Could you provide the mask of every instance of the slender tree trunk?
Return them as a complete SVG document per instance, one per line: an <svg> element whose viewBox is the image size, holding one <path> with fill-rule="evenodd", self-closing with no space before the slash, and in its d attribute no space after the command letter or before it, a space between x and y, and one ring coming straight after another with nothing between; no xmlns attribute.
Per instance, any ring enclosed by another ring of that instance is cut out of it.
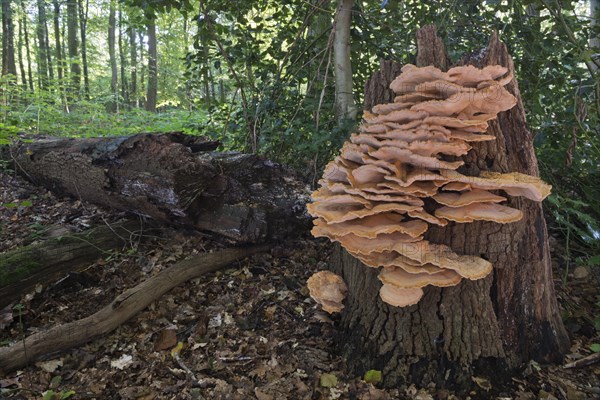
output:
<svg viewBox="0 0 600 400"><path fill-rule="evenodd" d="M47 58L48 74L50 81L54 81L54 71L52 57L52 53L50 45L48 25L48 21L46 17L44 19L44 38L45 42L44 46L46 50L45 53Z"/></svg>
<svg viewBox="0 0 600 400"><path fill-rule="evenodd" d="M211 61L209 57L208 39L206 33L202 32L200 37L203 54L204 64L203 68L201 69L202 73L202 80L204 88L205 102L208 107L210 106L211 102L211 96L209 86L209 72Z"/></svg>
<svg viewBox="0 0 600 400"><path fill-rule="evenodd" d="M15 76L16 79L17 73L15 60L14 39L14 25L12 17L12 10L11 6L12 0L2 0L2 27L3 31L2 40L2 76L10 74Z"/></svg>
<svg viewBox="0 0 600 400"><path fill-rule="evenodd" d="M111 90L111 99L108 107L110 112L116 112L118 108L118 76L117 63L115 53L116 40L115 37L116 13L116 0L110 0L108 23L108 43L109 61L111 69L111 82L110 86Z"/></svg>
<svg viewBox="0 0 600 400"><path fill-rule="evenodd" d="M57 0L53 0L53 4L54 10L53 19L55 42L55 49L57 69L57 73L59 81L59 85L63 85L63 59L60 30L60 4Z"/></svg>
<svg viewBox="0 0 600 400"><path fill-rule="evenodd" d="M120 2L119 5L118 17L119 23L119 34L118 38L119 48L120 68L121 84L121 94L123 101L125 105L129 105L129 92L126 74L126 58L125 54L126 50L124 47L123 32L123 21L122 8Z"/></svg>
<svg viewBox="0 0 600 400"><path fill-rule="evenodd" d="M46 15L45 8L45 4L44 0L37 0L38 12L38 19L36 29L38 45L37 59L39 88L43 90L47 89L49 73L48 74L47 53L48 49L44 46L46 42L45 37Z"/></svg>
<svg viewBox="0 0 600 400"><path fill-rule="evenodd" d="M508 205L521 210L525 216L520 222L503 225L487 222L464 224L451 223L444 228L430 229L425 238L431 242L449 245L457 254L479 254L493 263L495 271L486 278L474 281L463 280L459 285L447 288L426 287L424 297L415 305L403 308L392 307L382 302L378 295L377 269L366 267L343 250L336 251L335 270L342 274L349 287L342 320L345 336L341 341L350 365L362 373L370 369L382 370L386 387L403 382L427 384L433 381L442 386L452 386L461 393L479 389L472 383L471 376L478 376L501 382L511 370L533 359L549 362L560 361L570 345L559 312L554 292L547 233L541 204L517 197L511 197ZM515 79L505 87L519 100L517 106L499 115L486 133L497 137L495 141L476 143L465 159L467 175L477 175L480 170L503 172L513 171L538 176L538 168L517 84ZM443 69L449 67L445 50L432 25L421 29L417 35L418 51L417 62L419 66L433 65ZM388 89L390 83L400 72L400 65L392 62L383 62L381 71L375 74L366 85L366 107L390 101L395 94ZM482 67L486 65L504 65L514 72L513 62L504 46L494 34L486 51L475 51L472 58L466 57L463 62Z"/></svg>
<svg viewBox="0 0 600 400"><path fill-rule="evenodd" d="M157 74L157 51L156 28L156 20L154 16L148 22L148 83L146 101L146 110L152 112L156 112L157 92L158 77Z"/></svg>
<svg viewBox="0 0 600 400"><path fill-rule="evenodd" d="M131 26L129 29L130 57L131 78L130 97L130 102L133 107L138 107L137 80L137 54L136 33L135 29Z"/></svg>
<svg viewBox="0 0 600 400"><path fill-rule="evenodd" d="M339 0L335 20L335 34L333 46L334 53L335 89L335 107L337 119L340 123L347 119L354 120L357 113L353 95L352 73L350 53L350 32L352 16L351 15L354 4L354 0Z"/></svg>
<svg viewBox="0 0 600 400"><path fill-rule="evenodd" d="M80 26L81 46L81 54L83 71L84 87L84 97L89 100L90 94L90 87L88 66L87 53L87 27L88 15L89 1L87 0L79 0L78 5Z"/></svg>
<svg viewBox="0 0 600 400"><path fill-rule="evenodd" d="M600 0L590 0L590 22L592 33L589 41L589 45L592 50L594 54L593 59L600 63L600 55L597 54L600 53L600 34L595 32L600 28L598 25L600 24L599 17L600 19ZM599 69L597 63L593 62L592 66L595 70Z"/></svg>
<svg viewBox="0 0 600 400"><path fill-rule="evenodd" d="M22 14L21 12L21 23L23 27L24 38L25 42L25 51L27 62L27 68L29 84L29 88L32 93L34 91L33 80L32 64L31 59L31 55L29 43L29 39L27 19L27 15L25 7L24 0L21 0L20 2Z"/></svg>
<svg viewBox="0 0 600 400"><path fill-rule="evenodd" d="M70 79L71 83L69 92L71 100L79 98L81 82L81 66L79 60L78 19L78 4L77 0L67 0L67 24L68 44L68 48L70 64Z"/></svg>
<svg viewBox="0 0 600 400"><path fill-rule="evenodd" d="M140 85L138 100L139 107L145 106L145 92L146 92L145 88L146 76L145 78L146 72L146 65L144 55L143 35L141 31L138 34L138 39L140 55L140 61L138 65L140 65L140 77L139 81Z"/></svg>
<svg viewBox="0 0 600 400"><path fill-rule="evenodd" d="M18 35L17 54L20 73L22 88L25 93L28 87L27 86L27 77L23 60L23 30L22 17L19 21L19 30Z"/></svg>

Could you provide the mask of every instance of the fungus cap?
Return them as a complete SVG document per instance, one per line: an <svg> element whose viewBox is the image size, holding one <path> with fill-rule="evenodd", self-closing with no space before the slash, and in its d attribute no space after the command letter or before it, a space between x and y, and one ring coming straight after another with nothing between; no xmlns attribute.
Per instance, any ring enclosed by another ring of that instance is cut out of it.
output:
<svg viewBox="0 0 600 400"><path fill-rule="evenodd" d="M422 297L424 293L421 288L415 288L405 289L396 287L392 285L387 284L383 284L380 290L380 296L383 301L388 304L393 306L400 307L404 307L412 305L417 304Z"/></svg>
<svg viewBox="0 0 600 400"><path fill-rule="evenodd" d="M346 295L348 289L346 284L340 276L328 271L319 271L311 276L307 281L307 285L310 295L317 303L321 304L323 309L329 313L340 312L344 307L342 303Z"/></svg>

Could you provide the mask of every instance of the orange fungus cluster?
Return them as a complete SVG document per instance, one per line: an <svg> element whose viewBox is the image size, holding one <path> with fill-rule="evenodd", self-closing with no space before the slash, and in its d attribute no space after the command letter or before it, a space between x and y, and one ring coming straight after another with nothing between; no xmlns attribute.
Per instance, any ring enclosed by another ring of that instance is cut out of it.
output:
<svg viewBox="0 0 600 400"><path fill-rule="evenodd" d="M379 279L383 284L379 294L383 301L394 306L402 307L418 303L423 295L423 287L430 285L441 287L456 285L464 278L475 280L486 276L492 271L492 264L481 257L457 254L445 245L431 243L423 238L430 225L446 226L448 222L465 223L479 220L508 223L520 220L523 212L502 204L506 199L505 195L522 196L535 201L542 201L550 192L551 187L535 177L517 173L502 174L486 172L477 177L464 175L456 171L465 163L460 158L468 153L473 142L496 140L486 133L489 121L516 104L516 98L504 88L513 79L505 67L494 65L481 69L471 66L455 67L446 72L430 66L421 68L407 64L389 87L397 94L393 103L380 104L365 112L359 132L351 135L336 158L326 166L319 188L312 195L313 202L307 206L310 214L315 217L313 235L337 241L352 255L368 266L381 269ZM313 283L312 296L317 291ZM336 302L342 304L337 295Z"/></svg>

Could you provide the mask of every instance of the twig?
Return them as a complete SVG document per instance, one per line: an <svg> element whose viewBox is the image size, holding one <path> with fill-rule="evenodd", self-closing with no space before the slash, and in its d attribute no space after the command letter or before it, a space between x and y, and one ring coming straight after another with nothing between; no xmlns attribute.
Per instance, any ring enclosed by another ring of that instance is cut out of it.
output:
<svg viewBox="0 0 600 400"><path fill-rule="evenodd" d="M593 353L587 356L564 365L563 368L567 369L572 368L579 368L584 367L600 362L600 352L596 352L598 353Z"/></svg>

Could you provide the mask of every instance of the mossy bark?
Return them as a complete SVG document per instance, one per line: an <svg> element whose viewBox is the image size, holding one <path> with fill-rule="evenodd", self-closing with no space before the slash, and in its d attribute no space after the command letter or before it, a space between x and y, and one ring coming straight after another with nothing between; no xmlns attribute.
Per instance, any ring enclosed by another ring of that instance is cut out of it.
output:
<svg viewBox="0 0 600 400"><path fill-rule="evenodd" d="M416 305L404 308L391 307L380 300L378 293L380 286L375 269L366 267L340 248L335 252L334 269L343 276L350 288L341 322L344 329L343 351L348 355L348 363L360 374L369 369L383 370L385 386L413 382L424 386L432 382L464 391L472 390L472 374L483 375L494 381L508 376L511 371L532 359L553 362L560 361L568 348L568 338L560 317L554 292L546 227L541 204L521 198L510 198L508 205L524 212L524 219L518 223L503 225L487 222L464 224L450 223L446 228L431 228L426 237L430 242L446 244L459 254L480 256L493 262L494 270L487 278L475 281L464 280L457 286L446 288L426 287L423 299ZM539 176L531 135L526 126L525 115L517 84L514 79L506 88L519 99L517 106L499 116L497 121L492 121L487 133L496 136L496 141L474 144L474 148L464 159L467 166L460 172L477 176L480 171L519 172ZM448 61L443 45L432 25L421 29L417 36L419 66L432 65L447 70ZM382 71L376 73L366 86L366 107L389 101L394 94L387 87L402 66L392 62L382 62ZM464 58L460 63L481 66L499 64L514 70L513 64L504 44L494 34L487 48Z"/></svg>
<svg viewBox="0 0 600 400"><path fill-rule="evenodd" d="M20 295L25 294L39 283L46 282L59 275L90 263L104 255L108 255L110 251L138 240L141 233L141 225L139 221L127 221L112 225L100 226L80 233L49 239L39 243L23 247L0 255L0 308L18 299Z"/></svg>

